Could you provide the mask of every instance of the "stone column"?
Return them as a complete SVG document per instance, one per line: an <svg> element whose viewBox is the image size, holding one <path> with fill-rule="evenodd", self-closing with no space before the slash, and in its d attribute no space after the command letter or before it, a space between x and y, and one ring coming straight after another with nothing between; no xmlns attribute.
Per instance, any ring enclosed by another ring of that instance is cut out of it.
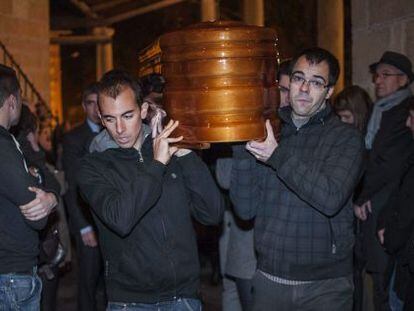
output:
<svg viewBox="0 0 414 311"><path fill-rule="evenodd" d="M113 58L112 41L107 43L100 43L96 45L96 79L99 80L105 72L109 71L109 70L113 69ZM113 28L107 27L97 27L93 29L93 34L98 35L104 35L112 38L115 32Z"/></svg>
<svg viewBox="0 0 414 311"><path fill-rule="evenodd" d="M265 22L264 13L264 1L262 0L244 0L243 3L243 18L244 22L251 25L264 26Z"/></svg>
<svg viewBox="0 0 414 311"><path fill-rule="evenodd" d="M51 44L49 49L50 53L49 67L50 89L50 109L53 115L57 117L60 123L63 119L62 93L61 86L61 69L60 46L57 44Z"/></svg>
<svg viewBox="0 0 414 311"><path fill-rule="evenodd" d="M345 60L344 53L344 30L345 26L344 7L343 1L331 1L319 0L317 4L318 8L318 46L323 48L329 51L336 56L340 64L341 72L337 83L335 87L335 93L337 93L344 88L344 64Z"/></svg>
<svg viewBox="0 0 414 311"><path fill-rule="evenodd" d="M202 0L201 3L201 21L212 21L217 19L217 13L216 4L216 0Z"/></svg>

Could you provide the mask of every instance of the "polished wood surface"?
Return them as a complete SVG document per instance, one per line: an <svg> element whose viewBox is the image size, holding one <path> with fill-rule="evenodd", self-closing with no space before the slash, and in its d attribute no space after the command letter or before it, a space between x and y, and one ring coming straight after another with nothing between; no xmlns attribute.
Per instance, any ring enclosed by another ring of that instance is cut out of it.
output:
<svg viewBox="0 0 414 311"><path fill-rule="evenodd" d="M238 22L218 21L197 24L181 30L165 34L159 39L162 53L162 72L167 82L164 94L164 108L172 119L180 121L180 127L174 132L176 136L183 135L186 143L203 143L244 141L254 139L261 139L265 137L264 120L268 118L275 119L279 98L275 76L277 48L277 35L274 29L255 26L248 26Z"/></svg>

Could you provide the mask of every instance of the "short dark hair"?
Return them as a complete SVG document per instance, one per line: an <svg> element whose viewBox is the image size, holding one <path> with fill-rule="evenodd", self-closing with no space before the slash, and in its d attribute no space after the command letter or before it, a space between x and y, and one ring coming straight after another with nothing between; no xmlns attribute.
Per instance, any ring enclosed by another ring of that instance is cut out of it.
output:
<svg viewBox="0 0 414 311"><path fill-rule="evenodd" d="M0 108L2 108L4 103L7 98L11 95L15 96L17 98L20 90L20 86L15 72L11 67L5 66L0 64Z"/></svg>
<svg viewBox="0 0 414 311"><path fill-rule="evenodd" d="M143 89L144 97L150 94L151 92L162 93L164 89L165 83L165 79L161 74L157 73L152 73L144 76L140 79L141 83Z"/></svg>
<svg viewBox="0 0 414 311"><path fill-rule="evenodd" d="M309 48L304 50L300 53L293 59L291 63L290 71L291 73L297 62L300 57L305 56L308 63L313 65L321 63L322 61L326 61L329 67L328 86L334 86L338 79L340 71L339 63L336 57L328 51L322 48L316 47L312 47L314 48Z"/></svg>
<svg viewBox="0 0 414 311"><path fill-rule="evenodd" d="M13 128L14 133L18 136L23 135L21 136L26 136L31 132L35 133L37 131L38 125L38 120L36 116L30 110L28 106L24 105L22 105L21 115L20 116L19 123L15 126Z"/></svg>
<svg viewBox="0 0 414 311"><path fill-rule="evenodd" d="M127 71L117 69L108 72L102 77L98 84L98 93L108 96L114 99L123 91L124 91L126 87L130 87L134 93L139 108L143 104L143 99L142 90L137 80L130 75ZM99 105L99 99L98 102Z"/></svg>
<svg viewBox="0 0 414 311"><path fill-rule="evenodd" d="M82 103L83 105L86 101L88 96L92 95L90 94L94 94L98 95L98 85L96 82L87 86L84 90L82 94Z"/></svg>
<svg viewBox="0 0 414 311"><path fill-rule="evenodd" d="M277 81L280 81L281 77L281 75L286 75L290 76L291 70L290 72L291 68L290 66L291 60L289 59L282 61L279 66L277 73Z"/></svg>

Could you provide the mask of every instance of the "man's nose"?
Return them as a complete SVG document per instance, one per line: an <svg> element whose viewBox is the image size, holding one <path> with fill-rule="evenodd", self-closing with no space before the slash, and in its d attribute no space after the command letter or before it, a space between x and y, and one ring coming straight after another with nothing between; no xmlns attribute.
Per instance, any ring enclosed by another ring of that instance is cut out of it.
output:
<svg viewBox="0 0 414 311"><path fill-rule="evenodd" d="M123 121L117 121L116 124L116 130L118 134L122 134L125 128Z"/></svg>
<svg viewBox="0 0 414 311"><path fill-rule="evenodd" d="M306 81L303 81L300 87L300 91L304 92L309 93L310 88L309 85L309 81L305 80Z"/></svg>
<svg viewBox="0 0 414 311"><path fill-rule="evenodd" d="M380 74L375 74L373 77L373 82L376 84L380 83L383 79L382 75Z"/></svg>

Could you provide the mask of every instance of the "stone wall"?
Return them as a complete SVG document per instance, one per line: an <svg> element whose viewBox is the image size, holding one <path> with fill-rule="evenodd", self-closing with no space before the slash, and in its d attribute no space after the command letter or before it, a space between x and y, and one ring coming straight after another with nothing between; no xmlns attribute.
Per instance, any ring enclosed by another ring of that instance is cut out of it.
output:
<svg viewBox="0 0 414 311"><path fill-rule="evenodd" d="M0 39L38 90L46 102L49 102L49 0L0 0ZM3 62L3 56L0 52L0 62Z"/></svg>
<svg viewBox="0 0 414 311"><path fill-rule="evenodd" d="M352 8L352 35L353 37L352 50L353 83L361 86L368 90L373 96L373 84L368 70L368 66L379 59L384 51L391 50L402 53L408 56L414 65L414 0L352 0L351 4Z"/></svg>
<svg viewBox="0 0 414 311"><path fill-rule="evenodd" d="M342 1L336 0L335 1L319 0L318 3L318 46L330 51L338 60L341 68L339 77L335 87L335 93L337 93L343 89L345 84L344 71L345 62L344 47L344 10Z"/></svg>

